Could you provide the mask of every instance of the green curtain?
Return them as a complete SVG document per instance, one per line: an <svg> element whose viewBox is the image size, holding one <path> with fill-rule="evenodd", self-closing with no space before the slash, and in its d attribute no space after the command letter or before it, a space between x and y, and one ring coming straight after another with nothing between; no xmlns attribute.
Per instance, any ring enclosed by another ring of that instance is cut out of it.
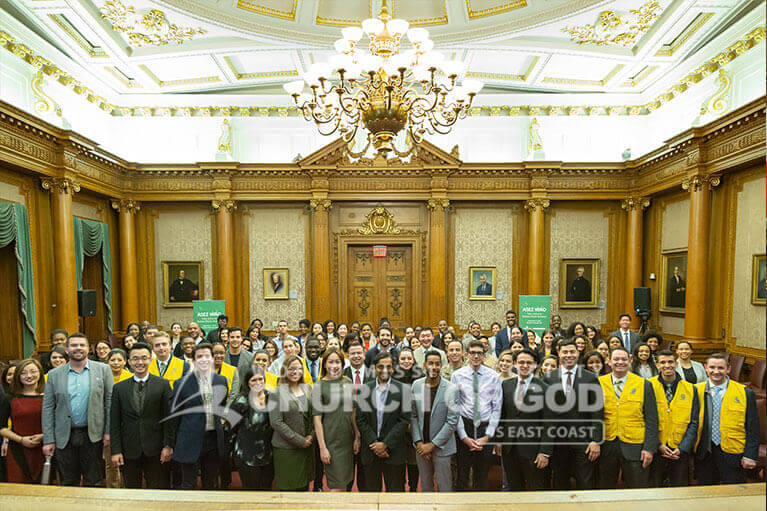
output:
<svg viewBox="0 0 767 511"><path fill-rule="evenodd" d="M0 247L4 247L15 241L15 254L17 262L20 307L24 322L23 333L23 350L25 358L31 356L35 348L36 343L35 338L36 319L35 315L34 284L28 219L26 205L0 201Z"/></svg>
<svg viewBox="0 0 767 511"><path fill-rule="evenodd" d="M112 314L111 271L111 260L109 238L109 229L106 223L74 217L74 228L76 264L76 274L78 290L82 290L82 273L85 256L94 257L101 249L102 257L104 300L108 332L113 333Z"/></svg>

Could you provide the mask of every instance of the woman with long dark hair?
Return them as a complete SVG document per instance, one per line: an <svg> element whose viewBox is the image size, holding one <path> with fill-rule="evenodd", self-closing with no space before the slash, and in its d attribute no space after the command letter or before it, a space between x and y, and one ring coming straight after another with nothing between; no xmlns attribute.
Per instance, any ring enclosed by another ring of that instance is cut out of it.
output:
<svg viewBox="0 0 767 511"><path fill-rule="evenodd" d="M398 362L394 372L393 378L399 381L409 387L416 380L425 376L423 370L416 364L413 352L410 348L405 348L399 353ZM406 433L405 444L407 446L406 467L408 489L411 493L417 491L419 476L419 471L417 466L415 449L412 442L412 436L409 426Z"/></svg>
<svg viewBox="0 0 767 511"><path fill-rule="evenodd" d="M657 375L658 371L651 355L651 348L645 343L638 343L635 347L632 354L631 365L630 371L635 374L644 378L650 378Z"/></svg>

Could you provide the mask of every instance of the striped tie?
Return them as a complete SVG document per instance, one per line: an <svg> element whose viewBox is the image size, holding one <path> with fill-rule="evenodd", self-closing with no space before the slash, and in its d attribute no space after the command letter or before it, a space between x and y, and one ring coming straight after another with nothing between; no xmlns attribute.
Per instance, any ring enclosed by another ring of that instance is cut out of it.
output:
<svg viewBox="0 0 767 511"><path fill-rule="evenodd" d="M713 387L714 395L713 394L712 405L713 410L712 417L712 443L717 446L719 446L721 441L720 422L721 404L722 399L720 393L722 389L719 387Z"/></svg>

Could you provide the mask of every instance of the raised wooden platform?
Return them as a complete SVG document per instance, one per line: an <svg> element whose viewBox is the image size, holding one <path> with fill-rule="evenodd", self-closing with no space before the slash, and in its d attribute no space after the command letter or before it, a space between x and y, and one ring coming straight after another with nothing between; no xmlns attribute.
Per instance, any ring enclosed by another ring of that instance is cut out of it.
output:
<svg viewBox="0 0 767 511"><path fill-rule="evenodd" d="M493 493L453 493L449 494L403 493L398 494L245 492L239 491L213 492L194 491L190 492L76 488L49 486L0 484L0 509L4 511L46 511L52 509L80 511L129 510L139 511L256 510L266 509L307 510L347 509L352 510L388 510L471 511L479 509L500 511L563 508L569 509L610 508L622 511L646 511L650 509L672 509L678 511L764 510L766 485L762 483L743 485L654 489L569 492Z"/></svg>

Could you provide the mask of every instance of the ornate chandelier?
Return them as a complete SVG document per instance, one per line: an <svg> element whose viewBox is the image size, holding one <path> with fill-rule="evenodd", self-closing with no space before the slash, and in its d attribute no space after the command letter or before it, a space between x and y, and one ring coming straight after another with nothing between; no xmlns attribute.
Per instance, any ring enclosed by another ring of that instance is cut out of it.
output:
<svg viewBox="0 0 767 511"><path fill-rule="evenodd" d="M347 27L342 30L342 38L335 42L336 54L326 63L314 63L302 79L287 83L283 87L292 97L306 120L315 122L321 135L329 135L338 131L345 142L351 156L360 157L372 146L383 157L393 151L400 156L407 156L426 134L447 134L458 120L466 117L474 98L484 85L480 80L463 79L460 86L457 81L464 70L464 63L454 60L446 60L443 54L432 50L434 44L425 28L409 28L408 21L390 18L387 0L383 0L379 17L364 20L361 27ZM367 145L359 152L352 152L355 137L361 126L368 131ZM404 129L410 146L406 151L399 151L393 142ZM369 39L369 53L358 44L364 32ZM405 33L413 48L400 52L402 39Z"/></svg>

